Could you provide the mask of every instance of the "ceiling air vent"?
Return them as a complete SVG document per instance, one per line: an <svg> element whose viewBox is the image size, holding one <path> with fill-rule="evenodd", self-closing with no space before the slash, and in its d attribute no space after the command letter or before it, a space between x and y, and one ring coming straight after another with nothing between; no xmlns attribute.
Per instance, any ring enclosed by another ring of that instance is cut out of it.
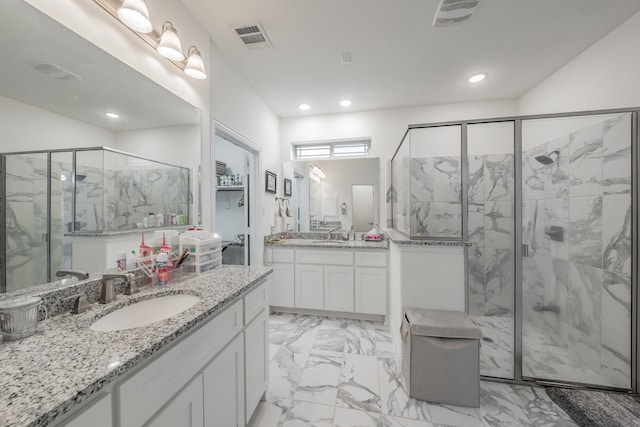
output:
<svg viewBox="0 0 640 427"><path fill-rule="evenodd" d="M32 66L37 71L48 76L48 77L59 80L83 80L80 76L57 65L50 63L39 63Z"/></svg>
<svg viewBox="0 0 640 427"><path fill-rule="evenodd" d="M235 32L246 47L251 50L264 49L273 48L268 37L265 32L260 23L257 24L234 27Z"/></svg>
<svg viewBox="0 0 640 427"><path fill-rule="evenodd" d="M452 26L464 23L470 20L472 16L476 11L481 0L441 0L435 14L433 22L433 27L445 27Z"/></svg>

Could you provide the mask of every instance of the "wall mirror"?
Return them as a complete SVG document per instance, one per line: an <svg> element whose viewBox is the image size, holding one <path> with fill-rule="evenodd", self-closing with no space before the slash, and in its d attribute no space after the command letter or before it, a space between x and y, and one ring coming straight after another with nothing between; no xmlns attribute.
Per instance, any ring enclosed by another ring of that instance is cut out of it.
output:
<svg viewBox="0 0 640 427"><path fill-rule="evenodd" d="M0 54L3 58L0 70L0 127L3 133L0 144L3 162L0 177L0 202L3 206L0 239L0 292L10 292L55 280L55 271L64 268L87 270L84 265L72 265L70 231L132 231L139 240L136 228L151 211L157 216L161 208L152 199L167 199L168 192L175 192L189 206L175 207L175 214L190 212L184 223L199 222L199 182L201 119L199 110L36 9L22 0L5 0L0 18ZM90 153L76 154L91 147L107 147L111 152L130 153L119 161L108 162L104 153L98 163L72 173L75 162L81 163ZM173 171L165 166L177 167L188 172L179 185L166 185ZM61 197L71 182L82 187L85 193L77 199ZM115 254L106 253L108 261L100 262L89 272L115 267ZM109 198L129 201L114 209L106 202ZM115 215L113 222L102 221L99 212ZM164 217L171 221L170 208L165 208ZM105 113L116 113L120 118L109 117ZM77 213L70 217L64 212Z"/></svg>
<svg viewBox="0 0 640 427"><path fill-rule="evenodd" d="M379 199L378 194L380 175L380 160L376 158L342 159L303 161L290 161L283 164L284 177L292 180L292 190L291 203L294 213L288 226L292 230L301 232L326 231L333 229L352 229L357 232L366 232L379 224Z"/></svg>

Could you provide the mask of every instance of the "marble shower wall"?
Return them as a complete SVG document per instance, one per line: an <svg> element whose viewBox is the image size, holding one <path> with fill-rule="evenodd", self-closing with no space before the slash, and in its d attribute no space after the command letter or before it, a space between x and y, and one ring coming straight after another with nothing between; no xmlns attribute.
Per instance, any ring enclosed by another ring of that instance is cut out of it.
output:
<svg viewBox="0 0 640 427"><path fill-rule="evenodd" d="M631 122L629 114L604 115L602 121L523 152L523 243L528 246L529 257L523 257L524 374L533 376L550 377L579 382L590 382L625 388L630 387L631 339ZM537 335L543 335L548 344L554 345L558 354L565 352L579 365L593 373L588 378L548 371L549 364L533 360L540 357L540 348L533 344ZM549 165L542 165L534 157L548 154L555 162Z"/></svg>
<svg viewBox="0 0 640 427"><path fill-rule="evenodd" d="M514 268L514 219L513 215L514 195L514 156L510 153L505 154L468 155L468 230L469 240L472 246L468 248L467 265L469 313L475 323L481 327L485 338L480 350L481 375L505 378L514 378L514 293L515 289Z"/></svg>
<svg viewBox="0 0 640 427"><path fill-rule="evenodd" d="M47 281L47 249L46 242L43 236L47 229L47 158L45 153L26 155L7 155L5 176L6 182L6 211L5 215L6 229L6 291L10 292Z"/></svg>
<svg viewBox="0 0 640 427"><path fill-rule="evenodd" d="M172 214L183 214L187 215L190 197L189 182L189 174L185 169L171 168L155 168L151 169L107 171L105 182L105 230L122 230L134 228L150 213L156 214L161 213L168 216Z"/></svg>
<svg viewBox="0 0 640 427"><path fill-rule="evenodd" d="M433 237L460 238L462 234L461 219L461 202L460 191L461 185L460 158L452 156L433 157L410 158L410 237Z"/></svg>
<svg viewBox="0 0 640 427"><path fill-rule="evenodd" d="M152 168L125 170L105 170L89 167L78 167L79 172L86 177L77 184L77 198L76 211L77 231L98 231L134 229L149 213L166 215L188 213L190 195L188 170L173 168Z"/></svg>

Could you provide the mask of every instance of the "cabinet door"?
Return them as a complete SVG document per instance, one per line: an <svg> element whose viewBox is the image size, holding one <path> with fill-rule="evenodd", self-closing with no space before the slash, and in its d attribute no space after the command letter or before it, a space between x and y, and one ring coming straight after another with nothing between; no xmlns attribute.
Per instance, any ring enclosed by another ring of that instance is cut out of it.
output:
<svg viewBox="0 0 640 427"><path fill-rule="evenodd" d="M387 303L387 270L383 268L355 267L355 312L360 313L386 315Z"/></svg>
<svg viewBox="0 0 640 427"><path fill-rule="evenodd" d="M295 269L295 307L299 308L318 309L322 310L324 305L323 298L324 293L323 274L323 266L310 264L296 264Z"/></svg>
<svg viewBox="0 0 640 427"><path fill-rule="evenodd" d="M324 309L333 311L354 312L354 290L353 267L333 266L326 266L324 269Z"/></svg>
<svg viewBox="0 0 640 427"><path fill-rule="evenodd" d="M268 310L265 308L262 313L255 318L245 329L245 396L246 408L245 419L249 421L267 388L268 374Z"/></svg>
<svg viewBox="0 0 640 427"><path fill-rule="evenodd" d="M272 265L273 271L271 276L270 305L282 307L294 307L294 279L295 275L294 270L294 264L283 264L275 263Z"/></svg>
<svg viewBox="0 0 640 427"><path fill-rule="evenodd" d="M204 417L206 426L225 427L244 427L245 423L244 418L244 354L243 335L239 334L203 371L204 389Z"/></svg>
<svg viewBox="0 0 640 427"><path fill-rule="evenodd" d="M158 414L148 423L144 426L151 427L200 427L204 426L203 414L203 389L202 374L198 374L177 395L168 402Z"/></svg>
<svg viewBox="0 0 640 427"><path fill-rule="evenodd" d="M95 402L91 403L89 407L66 424L62 423L68 427L83 427L87 426L98 427L110 427L113 425L112 420L111 394L107 394L102 397L98 398Z"/></svg>

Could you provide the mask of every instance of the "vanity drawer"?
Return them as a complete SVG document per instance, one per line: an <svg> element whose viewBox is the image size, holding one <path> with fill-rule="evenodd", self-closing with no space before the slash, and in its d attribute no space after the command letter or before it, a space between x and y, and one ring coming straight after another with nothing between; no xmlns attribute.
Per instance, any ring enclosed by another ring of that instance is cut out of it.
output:
<svg viewBox="0 0 640 427"><path fill-rule="evenodd" d="M296 263L315 264L342 265L353 265L353 251L349 250L334 249L328 250L306 250L298 249L296 252L295 259Z"/></svg>
<svg viewBox="0 0 640 427"><path fill-rule="evenodd" d="M244 324L248 325L268 304L269 299L268 292L269 287L267 282L270 278L264 281L248 294L244 298Z"/></svg>
<svg viewBox="0 0 640 427"><path fill-rule="evenodd" d="M180 389L186 384L236 335L243 329L243 308L242 301L237 301L202 327L128 379L119 386L120 427L141 426L157 412L172 398L176 391Z"/></svg>
<svg viewBox="0 0 640 427"><path fill-rule="evenodd" d="M387 266L387 251L355 251L355 265L358 266L383 267Z"/></svg>
<svg viewBox="0 0 640 427"><path fill-rule="evenodd" d="M295 259L295 249L273 248L272 262L277 263L293 263Z"/></svg>

